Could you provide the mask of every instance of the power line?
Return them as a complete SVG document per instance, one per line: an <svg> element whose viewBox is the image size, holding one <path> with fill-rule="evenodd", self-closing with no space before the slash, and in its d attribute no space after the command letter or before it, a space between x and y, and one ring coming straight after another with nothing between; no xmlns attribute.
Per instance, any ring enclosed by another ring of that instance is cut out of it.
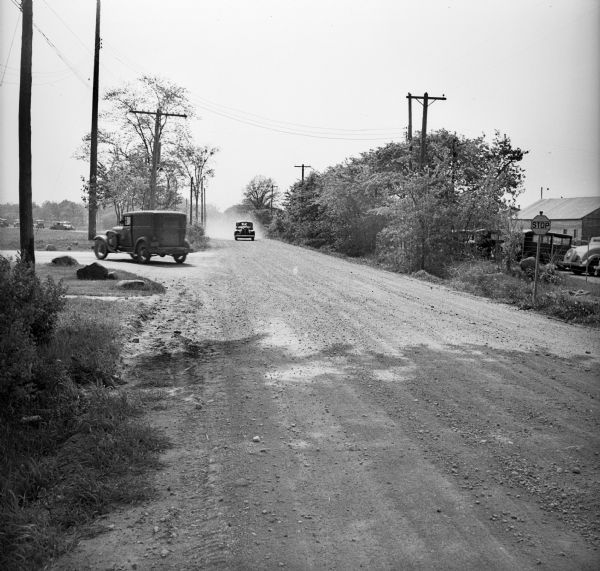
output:
<svg viewBox="0 0 600 571"><path fill-rule="evenodd" d="M7 56L6 63L2 74L2 78L0 78L0 86L3 84L6 71L8 67L8 63L11 53L14 41L19 24L21 19L21 15L19 15L19 17L16 23L13 33L9 49Z"/></svg>
<svg viewBox="0 0 600 571"><path fill-rule="evenodd" d="M88 83L80 74L76 68L63 56L61 52L57 47L35 22L33 22L33 26L36 30L45 40L50 47L54 50L56 54L82 83L89 89L91 88ZM11 1L22 13L22 6L15 1L17 0L11 0Z"/></svg>

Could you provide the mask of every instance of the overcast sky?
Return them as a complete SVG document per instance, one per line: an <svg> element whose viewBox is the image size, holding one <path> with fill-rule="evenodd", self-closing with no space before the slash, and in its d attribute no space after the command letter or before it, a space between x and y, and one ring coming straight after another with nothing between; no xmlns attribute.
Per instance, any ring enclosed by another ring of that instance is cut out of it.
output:
<svg viewBox="0 0 600 571"><path fill-rule="evenodd" d="M251 0L102 0L100 93L146 74L162 76L186 88L198 115L189 121L197 143L219 147L214 163L216 175L208 184L207 200L222 209L240 201L245 184L257 173L273 178L283 192L299 178L302 162L320 171L362 152L405 137L408 119L406 93L448 97L429 106L428 130L445 129L469 137L507 133L514 145L530 151L523 163L526 173L526 191L518 201L524 207L538 199L543 186L545 198L599 195L600 189L599 53L600 1L591 0ZM34 0L32 135L33 139L33 201L81 200L81 177L89 175L89 166L72 158L84 134L90 131L95 0ZM18 153L17 124L21 26L19 0L0 0L0 202L18 202ZM413 103L414 129L420 129L421 107Z"/></svg>

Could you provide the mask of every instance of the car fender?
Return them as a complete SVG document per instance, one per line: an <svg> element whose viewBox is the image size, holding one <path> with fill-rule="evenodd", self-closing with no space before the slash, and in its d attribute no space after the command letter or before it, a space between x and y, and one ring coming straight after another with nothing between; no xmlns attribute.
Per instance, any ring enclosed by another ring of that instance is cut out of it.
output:
<svg viewBox="0 0 600 571"><path fill-rule="evenodd" d="M116 253L116 250L111 247L108 241L104 235L98 235L94 237L94 243L97 241L101 241L105 243L108 251L112 253Z"/></svg>

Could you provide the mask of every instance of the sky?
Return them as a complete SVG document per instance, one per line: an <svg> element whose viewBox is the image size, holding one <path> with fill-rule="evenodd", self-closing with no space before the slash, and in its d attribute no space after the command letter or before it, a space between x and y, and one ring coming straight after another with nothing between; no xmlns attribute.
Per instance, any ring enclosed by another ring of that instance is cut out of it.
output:
<svg viewBox="0 0 600 571"><path fill-rule="evenodd" d="M241 201L245 185L257 174L273 178L282 193L301 177L301 163L320 171L389 142L405 140L408 120L407 94L447 97L428 107L428 132L443 129L468 137L487 136L490 141L496 130L509 136L513 145L529 151L522 163L526 173L525 190L517 202L524 208L541 197L546 198L600 195L600 0L589 0L249 0L101 0L100 92L129 83L145 74L163 77L185 88L197 115L187 120L197 144L219 147L212 164L216 174L207 184L207 201L222 210ZM89 166L73 157L91 125L93 53L96 0L34 0L32 135L33 201L81 200L82 177L89 176ZM0 202L18 202L18 113L21 19L18 0L0 0ZM422 107L413 101L413 129L420 130Z"/></svg>

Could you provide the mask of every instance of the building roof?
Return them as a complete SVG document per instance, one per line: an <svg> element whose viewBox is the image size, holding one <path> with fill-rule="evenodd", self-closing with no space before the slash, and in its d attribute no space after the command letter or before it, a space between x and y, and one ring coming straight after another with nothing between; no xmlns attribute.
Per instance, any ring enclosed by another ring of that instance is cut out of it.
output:
<svg viewBox="0 0 600 571"><path fill-rule="evenodd" d="M541 212L551 220L564 220L581 219L596 210L600 209L600 197L591 196L589 197L561 198L551 198L539 200L527 207L522 209L518 215L518 219L523 220L530 220Z"/></svg>

